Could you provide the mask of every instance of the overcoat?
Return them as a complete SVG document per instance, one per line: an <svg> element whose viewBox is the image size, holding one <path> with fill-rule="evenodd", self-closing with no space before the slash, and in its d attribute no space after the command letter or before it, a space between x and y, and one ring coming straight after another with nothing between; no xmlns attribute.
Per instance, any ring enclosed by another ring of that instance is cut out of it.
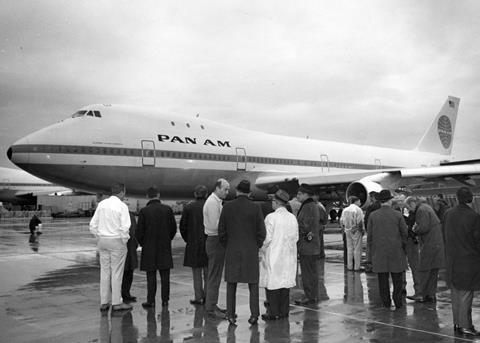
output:
<svg viewBox="0 0 480 343"><path fill-rule="evenodd" d="M397 273L405 271L407 267L405 248L407 240L407 226L402 214L388 206L382 206L378 209L370 214L367 225L367 243L370 250L373 272L378 273L392 272Z"/></svg>
<svg viewBox="0 0 480 343"><path fill-rule="evenodd" d="M131 211L130 216L131 225L129 231L130 238L127 242L127 253L124 270L133 270L138 267L138 262L137 251L138 243L136 237L136 233L137 225L136 221L135 216Z"/></svg>
<svg viewBox="0 0 480 343"><path fill-rule="evenodd" d="M447 283L460 290L480 290L480 215L468 206L464 204L459 205L446 211L444 218L444 226L446 245L446 257Z"/></svg>
<svg viewBox="0 0 480 343"><path fill-rule="evenodd" d="M153 199L148 202L146 207L142 208L139 213L137 229L137 239L142 248L141 260L140 265L140 270L145 271L152 271L173 268L173 264L171 248L171 241L175 236L177 227L172 209L168 206L164 205L157 199Z"/></svg>
<svg viewBox="0 0 480 343"><path fill-rule="evenodd" d="M259 286L272 290L283 288L290 288L296 286L297 256L298 226L296 218L293 214L289 213L285 207L279 207L272 213L268 214L265 220L266 232L266 237L260 252L260 279Z"/></svg>
<svg viewBox="0 0 480 343"><path fill-rule="evenodd" d="M320 252L320 241L319 237L320 231L320 210L318 204L316 204L312 198L307 198L302 204L298 212L297 217L299 232L299 239L297 244L298 254L301 255L318 255ZM313 237L311 241L307 241L305 238L308 232L312 233Z"/></svg>
<svg viewBox="0 0 480 343"><path fill-rule="evenodd" d="M244 195L239 195L236 199L224 205L220 216L218 230L220 243L225 247L225 281L235 283L259 283L259 248L261 248L266 235L265 225L261 209Z"/></svg>
<svg viewBox="0 0 480 343"><path fill-rule="evenodd" d="M417 206L415 213L415 222L416 224L414 232L418 235L419 247L419 264L417 270L420 271L427 271L433 269L437 269L444 268L445 264L444 257L444 246L442 230L440 222L434 210L427 203L422 203Z"/></svg>
<svg viewBox="0 0 480 343"><path fill-rule="evenodd" d="M206 236L204 231L203 214L203 207L205 203L205 199L199 199L189 204L184 207L179 226L181 235L183 239L186 243L184 259L184 266L196 268L207 266L208 260L205 248Z"/></svg>

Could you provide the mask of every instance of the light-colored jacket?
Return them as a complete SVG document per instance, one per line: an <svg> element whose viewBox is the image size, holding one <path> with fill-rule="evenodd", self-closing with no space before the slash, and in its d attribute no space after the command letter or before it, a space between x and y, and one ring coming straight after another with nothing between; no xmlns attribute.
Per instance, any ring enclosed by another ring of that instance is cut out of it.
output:
<svg viewBox="0 0 480 343"><path fill-rule="evenodd" d="M297 266L297 242L299 238L297 221L295 216L289 212L284 207L280 207L274 212L269 214L265 219L266 233L266 238L260 252L260 275L259 286L272 290L283 288L290 288L295 286L295 281Z"/></svg>
<svg viewBox="0 0 480 343"><path fill-rule="evenodd" d="M121 201L117 196L111 196L108 198L103 200L99 203L95 212L90 222L90 230L96 237L111 238L121 238L126 244L130 236L129 235L129 229L131 225L130 216L127 205Z"/></svg>
<svg viewBox="0 0 480 343"><path fill-rule="evenodd" d="M350 231L353 234L357 232L364 233L364 215L362 209L357 205L352 203L342 211L342 214L340 220L341 227L346 231Z"/></svg>

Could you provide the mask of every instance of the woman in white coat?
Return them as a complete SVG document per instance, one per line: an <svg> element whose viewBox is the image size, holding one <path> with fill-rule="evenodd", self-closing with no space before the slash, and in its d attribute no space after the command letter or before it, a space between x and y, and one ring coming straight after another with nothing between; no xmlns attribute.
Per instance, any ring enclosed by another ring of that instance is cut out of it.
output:
<svg viewBox="0 0 480 343"><path fill-rule="evenodd" d="M288 317L289 307L289 289L295 286L295 281L297 266L297 242L299 238L298 225L296 217L285 208L289 200L289 194L285 191L280 189L276 192L272 201L274 212L269 214L265 219L265 223L267 234L260 253L260 274L259 287L266 287L267 305L267 313L262 315L262 319L267 320L274 320Z"/></svg>

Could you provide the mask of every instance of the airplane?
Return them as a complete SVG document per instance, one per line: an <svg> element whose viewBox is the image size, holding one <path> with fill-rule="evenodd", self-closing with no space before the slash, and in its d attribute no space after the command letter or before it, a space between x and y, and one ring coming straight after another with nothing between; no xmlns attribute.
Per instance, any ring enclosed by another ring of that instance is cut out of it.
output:
<svg viewBox="0 0 480 343"><path fill-rule="evenodd" d="M96 104L83 107L67 119L39 130L15 142L7 151L8 158L19 167L48 181L78 190L106 193L113 182L123 182L129 195L144 197L147 187L157 185L164 199L180 199L191 198L194 187L200 183L211 187L219 177L229 180L233 187L246 177L253 185L252 197L259 200L264 199L269 186L278 185L294 195L300 183L307 183L317 188L322 198L341 199L353 195L360 197L363 206L369 206L369 191L392 190L439 181L453 182L458 185L472 184L474 175L480 174L480 161L447 162L451 153L460 98L449 96L414 150L407 150L275 135L231 126L197 117L172 116L160 110L121 105Z"/></svg>
<svg viewBox="0 0 480 343"><path fill-rule="evenodd" d="M70 189L56 185L36 177L22 170L10 168L0 167L0 201L10 203L16 205L35 205L37 196L55 193L64 193L71 191Z"/></svg>

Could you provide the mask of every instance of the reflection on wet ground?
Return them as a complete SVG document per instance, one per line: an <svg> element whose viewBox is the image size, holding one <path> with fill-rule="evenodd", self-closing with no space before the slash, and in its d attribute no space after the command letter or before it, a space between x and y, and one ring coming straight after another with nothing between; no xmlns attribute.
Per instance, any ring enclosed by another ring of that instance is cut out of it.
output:
<svg viewBox="0 0 480 343"><path fill-rule="evenodd" d="M251 327L247 322L249 315L248 288L239 284L238 299L238 327L228 326L226 321L206 318L203 307L188 304L193 294L190 269L182 266L184 244L178 236L173 245L175 267L171 276L171 300L168 308L159 307L149 310L143 309L140 304L146 297L146 279L144 273L136 270L131 293L139 299L131 312L102 315L99 311L99 270L94 238L88 233L88 219L70 220L58 219L45 222L42 236L30 235L26 223L0 222L0 266L2 273L0 280L0 326L2 330L0 342L276 342L353 342L357 341L380 342L458 342L471 341L465 337L457 337L453 334L450 300L444 281L439 282L438 304L418 304L409 302L402 310L392 311L380 307L376 275L344 271L341 251L337 249L342 239L338 233L326 234L327 258L320 263L319 305L310 307L291 306L290 318L271 322L261 321L258 326ZM475 298L473 315L475 324L480 322L479 299ZM292 300L302 296L302 289L296 286L291 293ZM225 290L222 284L220 303L225 308ZM411 277L407 273L407 291L411 293Z"/></svg>

